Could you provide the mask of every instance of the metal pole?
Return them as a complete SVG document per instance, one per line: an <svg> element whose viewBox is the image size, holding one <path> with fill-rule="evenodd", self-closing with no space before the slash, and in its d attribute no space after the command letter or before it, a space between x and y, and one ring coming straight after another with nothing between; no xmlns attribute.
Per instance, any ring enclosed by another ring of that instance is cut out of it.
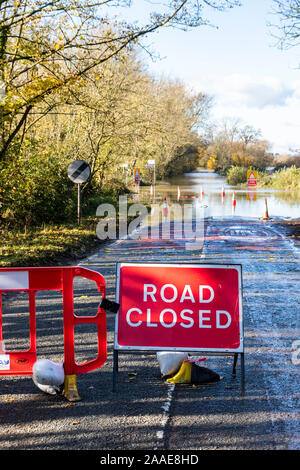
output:
<svg viewBox="0 0 300 470"><path fill-rule="evenodd" d="M80 225L80 211L81 213L80 206L80 184L78 184L78 202L77 213L77 217L78 225Z"/></svg>
<svg viewBox="0 0 300 470"><path fill-rule="evenodd" d="M117 383L118 365L118 350L114 349L113 354L113 392L116 392L117 390Z"/></svg>
<svg viewBox="0 0 300 470"><path fill-rule="evenodd" d="M235 352L234 357L233 367L232 374L234 374L235 376L236 372L236 367L238 358L238 354L236 353Z"/></svg>
<svg viewBox="0 0 300 470"><path fill-rule="evenodd" d="M244 396L245 392L245 366L244 353L241 353L241 381L242 393Z"/></svg>

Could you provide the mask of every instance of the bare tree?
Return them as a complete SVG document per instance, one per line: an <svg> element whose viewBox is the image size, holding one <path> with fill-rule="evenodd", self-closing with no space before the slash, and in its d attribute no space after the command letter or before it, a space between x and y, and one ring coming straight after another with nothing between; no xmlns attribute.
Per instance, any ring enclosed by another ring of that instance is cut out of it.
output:
<svg viewBox="0 0 300 470"><path fill-rule="evenodd" d="M250 125L246 125L240 129L239 133L239 137L242 142L247 146L249 144L255 143L261 138L262 134L260 129L256 129L252 126Z"/></svg>
<svg viewBox="0 0 300 470"><path fill-rule="evenodd" d="M300 43L300 0L273 0L275 7L274 7L276 15L280 16L279 17L279 24L274 27L278 30L277 36L279 39L281 48L286 48L299 45Z"/></svg>

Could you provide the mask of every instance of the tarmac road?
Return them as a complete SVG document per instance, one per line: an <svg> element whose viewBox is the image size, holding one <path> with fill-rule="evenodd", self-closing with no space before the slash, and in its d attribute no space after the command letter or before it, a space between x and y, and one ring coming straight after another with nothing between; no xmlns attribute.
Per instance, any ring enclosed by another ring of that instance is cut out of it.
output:
<svg viewBox="0 0 300 470"><path fill-rule="evenodd" d="M242 394L239 362L236 376L232 375L232 357L209 357L204 364L223 376L220 382L204 386L169 384L161 380L159 367L155 353L119 354L118 391L112 392L113 345L114 337L114 314L107 313L108 343L108 356L106 364L97 371L77 376L78 390L83 400L71 403L61 396L53 396L42 393L34 384L31 377L0 376L0 450L164 450L267 449L299 449L299 366L294 342L299 338L299 250L293 241L286 239L284 228L267 221L234 217L226 219L207 219L205 225L206 233L203 251L187 251L179 240L161 240L153 241L146 239L117 241L102 246L96 253L79 264L104 274L107 284L107 297L113 301L115 294L115 265L116 261L197 262L238 263L242 265L244 315L246 390ZM38 358L45 357L57 362L63 362L62 299L58 292L37 293L37 334ZM5 295L3 310L9 339L6 344L7 349L25 348L24 338L28 328L26 310L28 302L23 293ZM75 313L94 314L100 298L90 281L83 280L74 287ZM76 333L76 359L80 362L95 355L95 334L90 325L80 327Z"/></svg>

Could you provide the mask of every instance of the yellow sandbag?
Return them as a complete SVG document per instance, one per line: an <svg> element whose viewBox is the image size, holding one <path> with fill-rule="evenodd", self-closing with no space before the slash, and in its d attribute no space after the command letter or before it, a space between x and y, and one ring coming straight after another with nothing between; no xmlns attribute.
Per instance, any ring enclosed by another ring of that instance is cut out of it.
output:
<svg viewBox="0 0 300 470"><path fill-rule="evenodd" d="M191 379L192 363L190 362L186 362L184 361L176 375L166 380L169 383L174 383L172 384L179 383L191 383Z"/></svg>

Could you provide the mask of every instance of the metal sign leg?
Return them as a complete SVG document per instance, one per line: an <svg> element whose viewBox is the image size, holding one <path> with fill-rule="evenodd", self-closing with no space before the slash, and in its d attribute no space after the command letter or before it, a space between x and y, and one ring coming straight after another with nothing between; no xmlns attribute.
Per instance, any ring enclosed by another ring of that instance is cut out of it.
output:
<svg viewBox="0 0 300 470"><path fill-rule="evenodd" d="M114 393L117 389L117 382L118 364L118 350L115 350L114 348L113 359L113 391Z"/></svg>
<svg viewBox="0 0 300 470"><path fill-rule="evenodd" d="M240 353L241 359L241 389L243 395L245 392L245 366L244 353ZM236 375L236 369L238 358L239 353L235 353L234 356L233 367L232 374L235 375Z"/></svg>
<svg viewBox="0 0 300 470"><path fill-rule="evenodd" d="M238 355L236 352L234 355L233 369L232 372L233 375L236 375L236 367L238 359Z"/></svg>
<svg viewBox="0 0 300 470"><path fill-rule="evenodd" d="M241 382L242 394L245 394L245 368L244 353L241 353Z"/></svg>
<svg viewBox="0 0 300 470"><path fill-rule="evenodd" d="M81 210L80 193L80 184L78 184L77 199L77 220L79 226L80 224Z"/></svg>

